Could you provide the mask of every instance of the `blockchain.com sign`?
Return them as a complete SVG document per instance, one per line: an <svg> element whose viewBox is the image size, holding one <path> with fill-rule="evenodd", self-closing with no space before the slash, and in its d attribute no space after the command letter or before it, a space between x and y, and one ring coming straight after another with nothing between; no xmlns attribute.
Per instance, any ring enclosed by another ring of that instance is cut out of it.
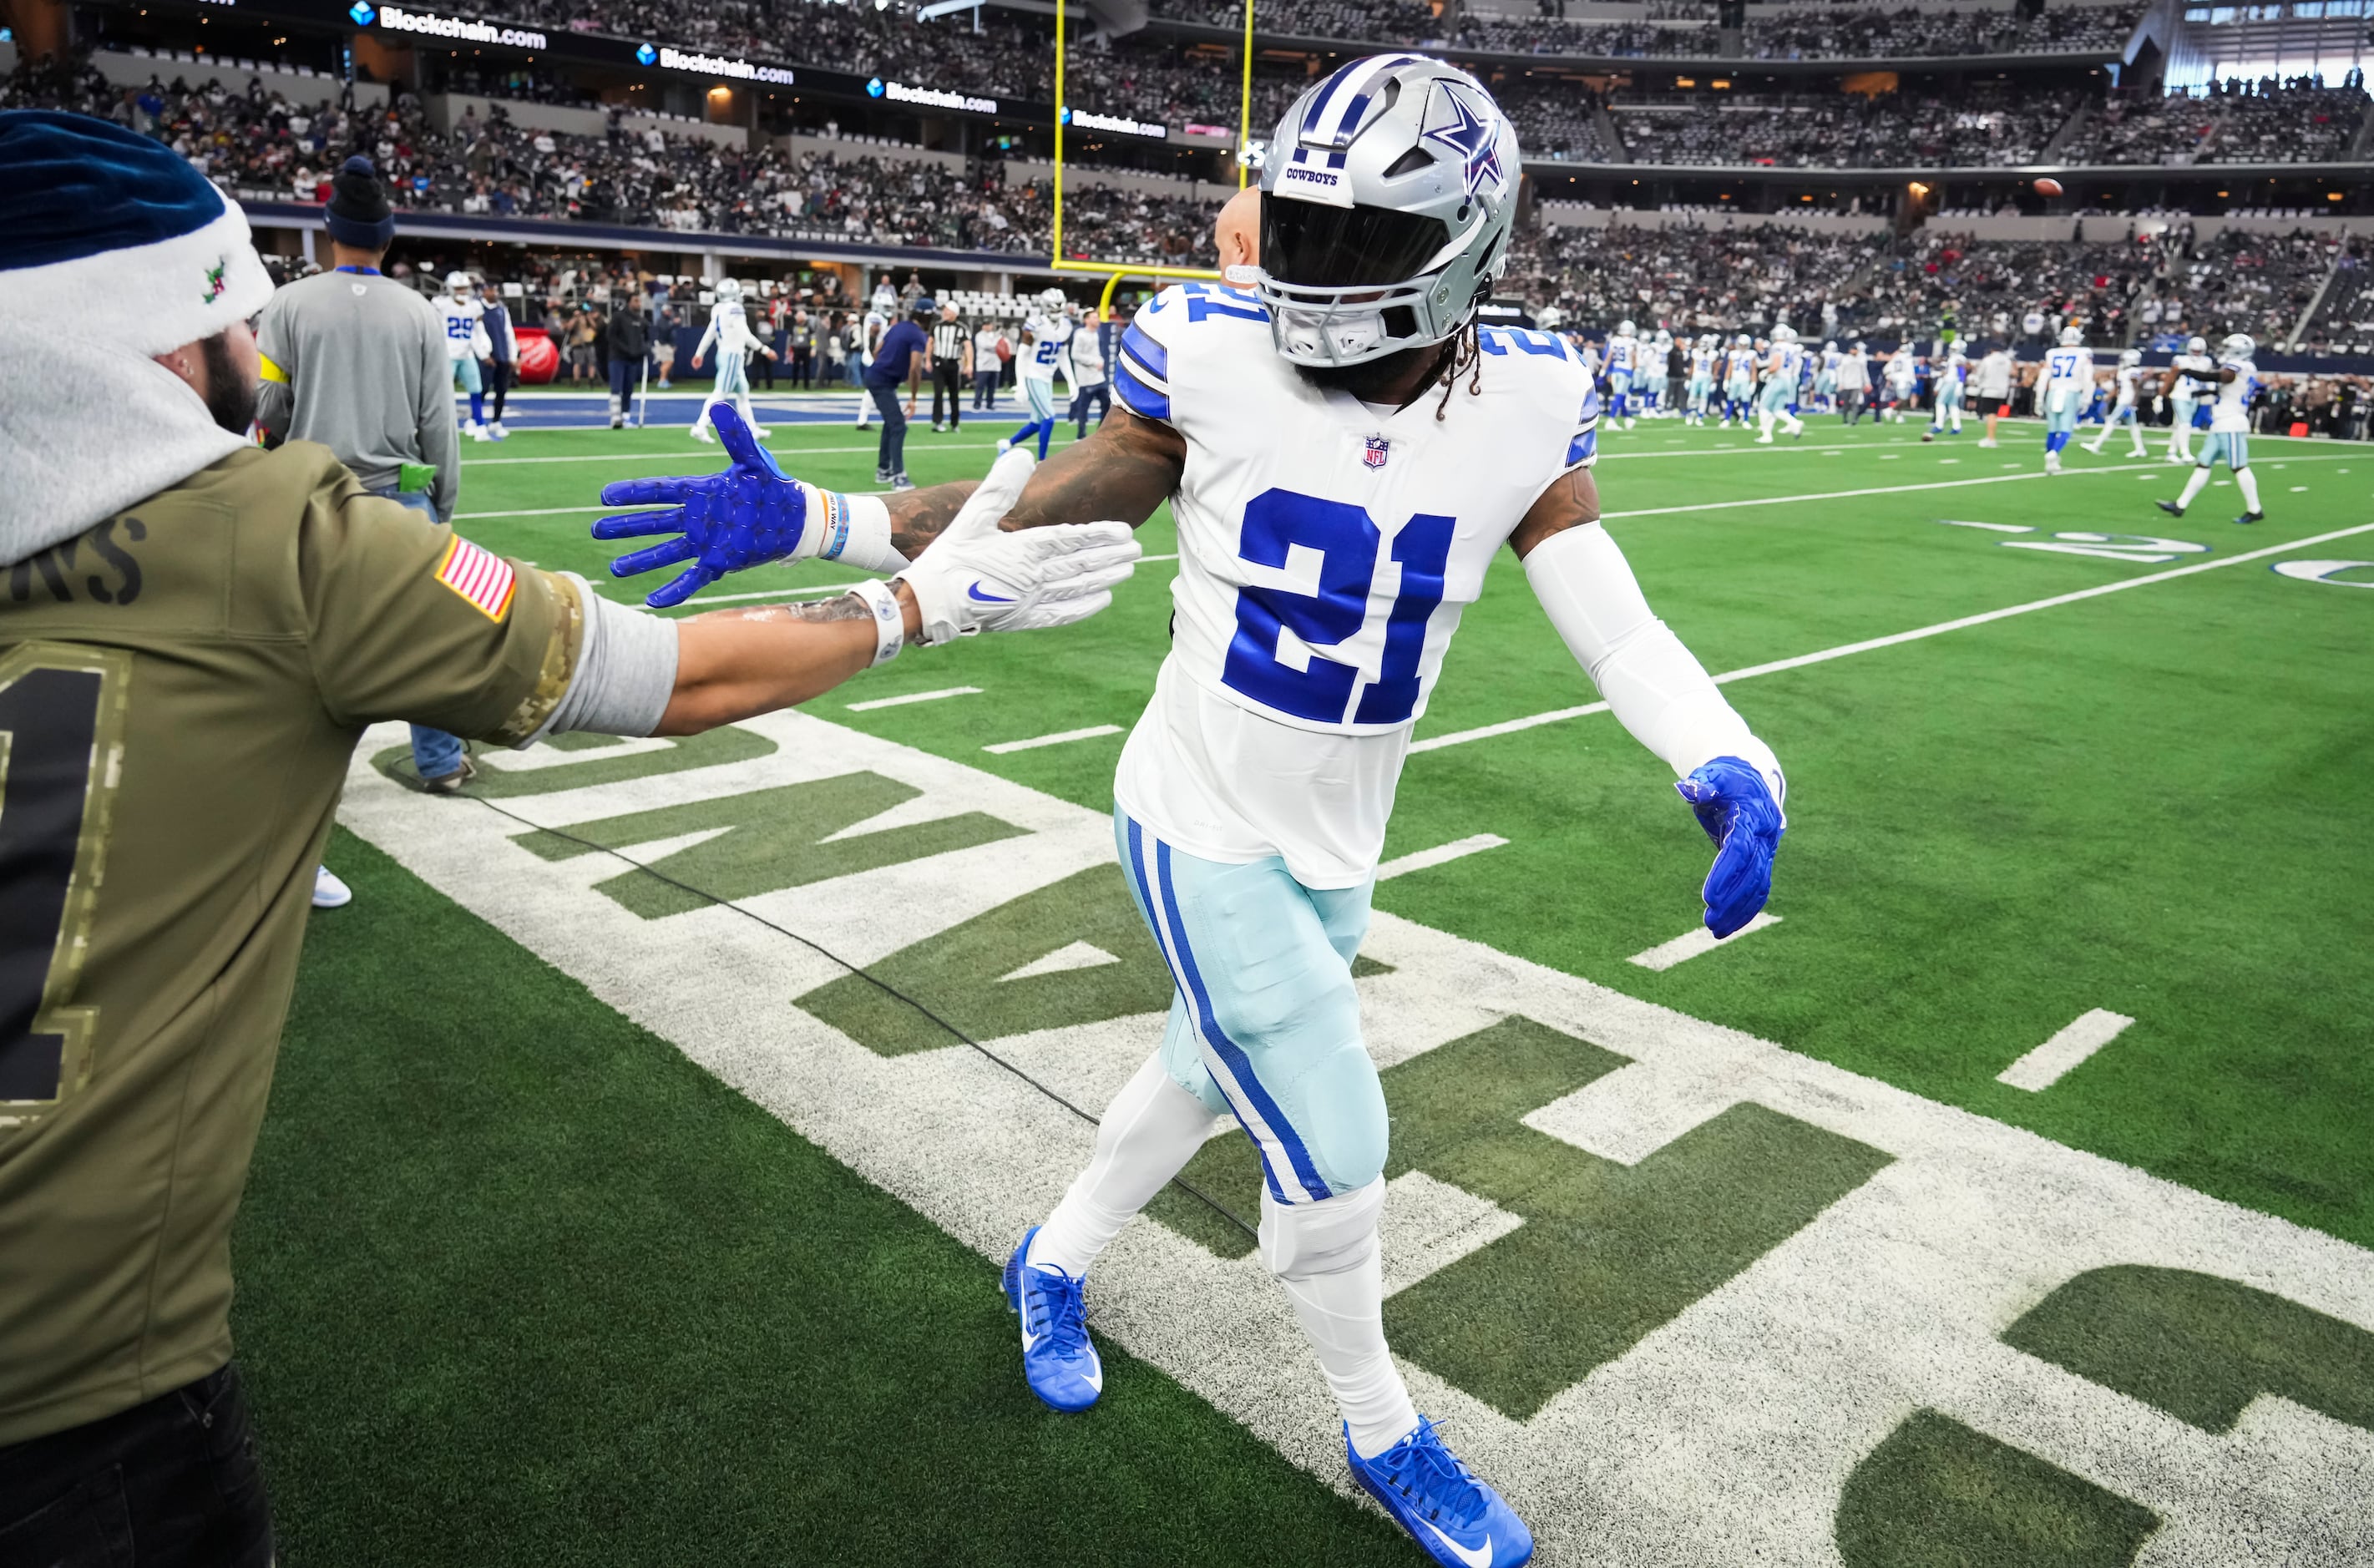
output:
<svg viewBox="0 0 2374 1568"><path fill-rule="evenodd" d="M389 31L457 41L530 50L546 50L547 36L540 30L515 28L458 16L436 14L387 5L379 6L375 11L362 0L358 0L348 14L360 25L373 25Z"/></svg>
<svg viewBox="0 0 2374 1568"><path fill-rule="evenodd" d="M774 86L793 86L795 75L790 67L758 64L738 56L725 56L680 50L667 45L655 45L646 42L638 46L634 56L640 64L659 69L713 78L724 77Z"/></svg>
<svg viewBox="0 0 2374 1568"><path fill-rule="evenodd" d="M1062 122L1074 129L1155 139L1167 139L1169 131L1164 123L1141 122L1131 117L1102 114L1066 107L1061 111Z"/></svg>
<svg viewBox="0 0 2374 1568"><path fill-rule="evenodd" d="M997 100L950 90L919 86L876 77L867 81L865 88L868 96L897 103L991 115L997 115L1001 111Z"/></svg>

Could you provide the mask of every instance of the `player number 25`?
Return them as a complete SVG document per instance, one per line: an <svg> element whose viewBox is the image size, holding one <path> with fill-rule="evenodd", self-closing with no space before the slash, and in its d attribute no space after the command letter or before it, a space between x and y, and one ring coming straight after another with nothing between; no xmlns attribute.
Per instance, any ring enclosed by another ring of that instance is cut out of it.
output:
<svg viewBox="0 0 2374 1568"><path fill-rule="evenodd" d="M1245 509L1240 556L1251 564L1284 569L1295 545L1320 553L1317 592L1250 585L1238 592L1236 631L1224 660L1223 684L1277 711L1318 722L1343 722L1358 673L1357 668L1315 653L1301 671L1278 660L1282 629L1316 651L1334 647L1357 636L1366 622L1382 534L1375 521L1359 507L1275 487L1255 497ZM1428 622L1443 597L1445 568L1456 521L1449 516L1416 514L1393 538L1391 555L1400 566L1400 590L1388 614L1384 651L1378 677L1362 695L1352 721L1364 724L1395 724L1412 717L1419 693L1419 665Z"/></svg>

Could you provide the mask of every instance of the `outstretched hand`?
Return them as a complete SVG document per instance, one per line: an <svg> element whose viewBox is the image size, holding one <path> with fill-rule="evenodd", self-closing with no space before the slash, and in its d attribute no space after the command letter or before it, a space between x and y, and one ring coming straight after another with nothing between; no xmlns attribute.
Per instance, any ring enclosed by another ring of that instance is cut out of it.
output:
<svg viewBox="0 0 2374 1568"><path fill-rule="evenodd" d="M921 616L920 641L932 647L983 631L1045 629L1082 621L1111 604L1112 589L1129 577L1142 551L1128 524L1114 521L1001 531L999 523L1023 494L1036 465L1028 450L1017 448L1001 456L942 534L897 577L913 592Z"/></svg>
<svg viewBox="0 0 2374 1568"><path fill-rule="evenodd" d="M1772 862L1786 824L1762 772L1736 756L1722 756L1708 762L1676 784L1677 790L1689 803L1718 851L1702 890L1706 927L1720 939L1742 930L1764 907L1769 895Z"/></svg>
<svg viewBox="0 0 2374 1568"><path fill-rule="evenodd" d="M646 603L655 610L676 606L723 575L758 565L816 554L817 542L806 525L806 491L779 468L730 404L711 408L711 418L732 464L716 474L617 481L603 486L601 501L610 506L659 506L667 509L606 516L593 523L592 536L602 541L674 534L677 537L623 555L611 564L612 574L619 579L690 561L689 568L647 596Z"/></svg>

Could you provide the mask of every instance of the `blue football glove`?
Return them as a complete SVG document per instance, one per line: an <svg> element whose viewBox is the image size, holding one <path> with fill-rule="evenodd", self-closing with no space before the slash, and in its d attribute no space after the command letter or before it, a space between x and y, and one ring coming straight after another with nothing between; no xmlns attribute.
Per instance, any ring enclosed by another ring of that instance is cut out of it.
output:
<svg viewBox="0 0 2374 1568"><path fill-rule="evenodd" d="M1675 785L1719 850L1702 888L1706 926L1718 938L1728 937L1743 928L1762 909L1769 895L1772 861L1784 829L1783 817L1761 772L1738 757L1722 756L1704 765Z"/></svg>
<svg viewBox="0 0 2374 1568"><path fill-rule="evenodd" d="M713 427L732 461L730 468L717 474L618 481L603 486L601 502L614 506L662 506L667 509L603 517L592 525L594 539L617 540L676 533L676 538L621 556L610 565L614 577L624 578L685 562L693 563L688 570L647 596L646 603L655 609L673 607L726 573L816 552L800 548L808 536L806 492L778 467L730 404L719 404L710 412Z"/></svg>

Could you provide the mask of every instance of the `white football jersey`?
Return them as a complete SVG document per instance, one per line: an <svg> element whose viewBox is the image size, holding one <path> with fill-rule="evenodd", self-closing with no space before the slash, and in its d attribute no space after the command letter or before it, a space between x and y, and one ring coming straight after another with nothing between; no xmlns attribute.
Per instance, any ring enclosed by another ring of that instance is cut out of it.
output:
<svg viewBox="0 0 2374 1568"><path fill-rule="evenodd" d="M2070 405L2072 400L2082 400L2090 397L2094 386L2095 371L2090 350L2082 346L2052 348L2047 355L2046 368L2045 405L2048 411L2057 412Z"/></svg>
<svg viewBox="0 0 2374 1568"><path fill-rule="evenodd" d="M456 362L474 356L474 340L480 336L479 321L484 312L484 305L475 298L465 300L456 299L450 292L437 296L434 302L443 322L449 358Z"/></svg>
<svg viewBox="0 0 2374 1568"><path fill-rule="evenodd" d="M1693 348L1690 357L1690 376L1693 380L1711 380L1717 354L1712 348Z"/></svg>
<svg viewBox="0 0 2374 1568"><path fill-rule="evenodd" d="M2174 403L2188 408L2202 400L2202 386L2179 375L2175 380L2169 395ZM2179 355L2172 359L2171 368L2175 371L2192 370L2207 371L2215 368L2214 362L2206 356Z"/></svg>
<svg viewBox="0 0 2374 1568"><path fill-rule="evenodd" d="M1033 315L1026 323L1026 330L1031 334L1032 342L1026 345L1017 373L1033 380L1052 381L1065 363L1065 351L1074 332L1074 324L1067 318Z"/></svg>
<svg viewBox="0 0 2374 1568"><path fill-rule="evenodd" d="M719 302L712 305L710 324L696 350L704 353L713 342L720 356L746 356L758 343L748 328L745 307L738 303Z"/></svg>
<svg viewBox="0 0 2374 1568"><path fill-rule="evenodd" d="M1638 358L1638 344L1635 338L1612 334L1608 341L1607 369L1610 374L1619 373L1629 374L1634 371Z"/></svg>
<svg viewBox="0 0 2374 1568"><path fill-rule="evenodd" d="M2219 358L2216 365L2235 371L2234 380L2219 383L2215 392L2210 427L2212 433L2247 433L2250 428L2248 411L2251 398L2257 385L2255 361L2240 358Z"/></svg>
<svg viewBox="0 0 2374 1568"><path fill-rule="evenodd" d="M2140 366L2121 366L2116 373L2116 404L2121 407L2134 404L2138 400L2138 383L2142 371Z"/></svg>
<svg viewBox="0 0 2374 1568"><path fill-rule="evenodd" d="M1909 346L1902 346L1890 357L1886 363L1885 374L1888 382L1899 387L1910 387L1915 380L1916 369L1914 358Z"/></svg>
<svg viewBox="0 0 2374 1568"><path fill-rule="evenodd" d="M1463 374L1445 408L1440 389L1396 412L1310 385L1274 347L1267 312L1251 294L1198 283L1167 288L1123 333L1113 369L1114 394L1136 415L1170 424L1186 439L1187 462L1172 503L1180 550L1173 639L1152 701L1125 745L1114 788L1121 808L1188 853L1231 863L1281 855L1297 881L1320 889L1357 886L1376 865L1404 756L1464 607L1478 598L1488 566L1536 499L1559 475L1594 462L1598 398L1570 345L1548 332L1482 327L1479 394Z"/></svg>

